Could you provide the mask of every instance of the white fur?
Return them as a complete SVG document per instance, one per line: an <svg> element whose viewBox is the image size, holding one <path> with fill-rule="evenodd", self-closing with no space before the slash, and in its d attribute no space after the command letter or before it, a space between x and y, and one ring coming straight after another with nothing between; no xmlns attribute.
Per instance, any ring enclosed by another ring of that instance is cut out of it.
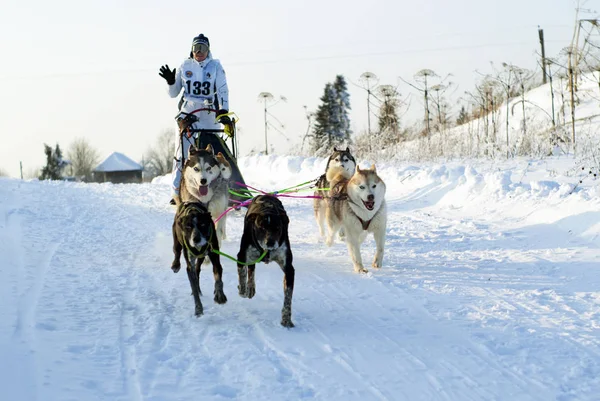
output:
<svg viewBox="0 0 600 401"><path fill-rule="evenodd" d="M226 181L231 175L231 168L221 164L213 165L200 159L199 163L185 168L183 173L185 185L185 191L182 191L182 201L198 201L207 206L213 220L216 220L227 209L229 200L228 185ZM220 247L222 242L226 237L226 217L228 216L224 215L216 224L217 237ZM199 187L203 178L208 186L208 191L206 195L200 195Z"/></svg>
<svg viewBox="0 0 600 401"><path fill-rule="evenodd" d="M326 213L328 232L326 243L330 247L333 243L335 234L343 227L348 249L355 271L360 272L368 272L363 265L360 250L360 246L366 237L368 233L373 233L376 244L376 252L371 267L378 268L382 267L387 221L387 209L385 201L385 184L377 175L374 169L361 170L357 168L356 172L348 182L347 189L348 199L336 201L342 218L338 218L334 209L334 202L329 201ZM374 195L374 205L373 210L368 210L362 201L367 201L369 195ZM366 231L357 216L365 222L370 221L369 226ZM344 178L339 174L337 180L332 181L332 185Z"/></svg>

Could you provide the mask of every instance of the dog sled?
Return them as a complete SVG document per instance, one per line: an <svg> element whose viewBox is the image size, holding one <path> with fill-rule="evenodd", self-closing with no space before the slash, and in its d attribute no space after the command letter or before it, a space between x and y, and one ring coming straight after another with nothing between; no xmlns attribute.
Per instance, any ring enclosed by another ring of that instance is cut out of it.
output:
<svg viewBox="0 0 600 401"><path fill-rule="evenodd" d="M231 120L231 125L223 129L211 129L195 128L194 123L198 121L198 117L193 113L206 109L198 109L189 113L181 111L175 118L179 127L180 149L184 149L183 140L192 140L195 147L199 149L204 149L210 144L216 154L220 152L225 156L226 160L230 163L232 170L229 186L232 192L243 195L247 194L249 197L241 197L232 193L230 195L230 200L242 202L252 196L248 192L245 182L237 164L238 142L236 131L236 123L235 114L231 112L226 116L234 116ZM185 155L182 150L181 161L182 159L182 167L185 163ZM231 150L227 145L226 141L228 138L231 142Z"/></svg>

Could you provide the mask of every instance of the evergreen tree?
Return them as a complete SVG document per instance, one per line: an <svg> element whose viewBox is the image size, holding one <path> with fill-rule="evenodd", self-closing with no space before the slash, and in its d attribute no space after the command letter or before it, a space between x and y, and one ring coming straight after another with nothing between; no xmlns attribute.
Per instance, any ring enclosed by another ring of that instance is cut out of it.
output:
<svg viewBox="0 0 600 401"><path fill-rule="evenodd" d="M62 175L62 171L67 163L63 160L62 156L62 152L58 144L54 150L46 144L44 144L46 157L46 165L42 170L41 174L39 178L41 180L57 180L61 179Z"/></svg>
<svg viewBox="0 0 600 401"><path fill-rule="evenodd" d="M350 96L347 89L347 84L344 77L341 75L337 75L333 86L335 93L335 100L333 113L332 117L334 142L339 145L348 144L351 142L351 134L349 114L349 110L351 109L350 102Z"/></svg>
<svg viewBox="0 0 600 401"><path fill-rule="evenodd" d="M317 156L324 156L329 153L333 146L332 143L332 125L333 105L335 101L335 96L333 87L331 83L327 83L325 87L323 96L320 99L322 103L317 110L315 118L315 123L311 143L311 151Z"/></svg>
<svg viewBox="0 0 600 401"><path fill-rule="evenodd" d="M311 140L311 151L317 156L323 156L328 155L332 151L333 147L347 146L351 141L350 137L351 133L348 112L350 108L350 104L346 81L342 75L338 75L334 83L335 84L327 83L325 87L323 96L320 99L322 103L318 108L315 117L315 123Z"/></svg>

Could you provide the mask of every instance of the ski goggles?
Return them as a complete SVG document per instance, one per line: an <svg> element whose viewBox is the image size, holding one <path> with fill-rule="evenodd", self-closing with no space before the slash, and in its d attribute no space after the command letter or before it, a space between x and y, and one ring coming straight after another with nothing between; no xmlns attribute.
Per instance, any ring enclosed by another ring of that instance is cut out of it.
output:
<svg viewBox="0 0 600 401"><path fill-rule="evenodd" d="M202 53L207 53L209 50L209 46L203 43L197 43L192 45L192 52L195 53L199 52Z"/></svg>

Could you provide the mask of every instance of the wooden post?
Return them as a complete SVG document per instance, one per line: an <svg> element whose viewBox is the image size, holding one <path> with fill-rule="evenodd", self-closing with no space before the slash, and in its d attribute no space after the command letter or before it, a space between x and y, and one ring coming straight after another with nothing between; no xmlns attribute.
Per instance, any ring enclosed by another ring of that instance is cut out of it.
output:
<svg viewBox="0 0 600 401"><path fill-rule="evenodd" d="M545 55L545 47L543 29L539 28L539 25L538 28L538 32L541 48L541 54L542 60L541 64L543 73L543 84L547 84L546 60Z"/></svg>

